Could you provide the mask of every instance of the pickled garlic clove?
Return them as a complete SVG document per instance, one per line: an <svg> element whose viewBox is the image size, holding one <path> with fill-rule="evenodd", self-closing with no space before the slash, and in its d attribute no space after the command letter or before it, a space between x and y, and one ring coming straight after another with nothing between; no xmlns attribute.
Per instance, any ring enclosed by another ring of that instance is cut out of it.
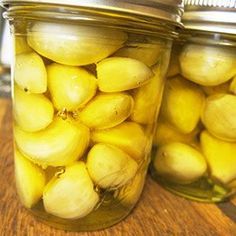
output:
<svg viewBox="0 0 236 236"><path fill-rule="evenodd" d="M66 66L54 63L47 67L48 75L48 86L52 99L53 103L57 110L65 109L68 111L72 111L82 107L95 95L97 87L97 81L95 77L84 69L78 67Z"/></svg>
<svg viewBox="0 0 236 236"><path fill-rule="evenodd" d="M135 177L124 186L120 189L117 189L114 194L114 197L118 200L124 205L126 206L130 205L134 205L138 200L142 192L145 181L145 174L143 173L137 173Z"/></svg>
<svg viewBox="0 0 236 236"><path fill-rule="evenodd" d="M124 91L140 87L149 81L153 75L153 72L142 62L134 59L122 57L112 57L105 59L98 63L97 68L98 83L99 89L103 92L117 92Z"/></svg>
<svg viewBox="0 0 236 236"><path fill-rule="evenodd" d="M15 173L16 185L19 196L22 203L25 207L30 208L36 204L39 201L43 194L43 190L46 183L46 179L44 171L39 167L36 165L32 163L17 150L15 150Z"/></svg>
<svg viewBox="0 0 236 236"><path fill-rule="evenodd" d="M203 109L201 118L203 123L209 132L215 136L223 140L232 142L236 141L236 118L235 120L236 114L236 97L235 95L225 94L217 94L211 96L207 98Z"/></svg>
<svg viewBox="0 0 236 236"><path fill-rule="evenodd" d="M125 57L134 59L138 60L142 62L148 66L152 66L157 63L162 54L163 46L160 41L159 45L158 43L146 44L143 43L134 45L129 45L118 50L113 56L116 57Z"/></svg>
<svg viewBox="0 0 236 236"><path fill-rule="evenodd" d="M47 185L44 192L43 197L43 201L45 209L47 212L55 216L66 219L76 219L81 218L89 214L94 208L97 204L99 200L98 194L94 191L94 187L91 179L86 168L86 165L82 162L75 162L75 163L65 168L65 172L58 177L54 177Z"/></svg>
<svg viewBox="0 0 236 236"><path fill-rule="evenodd" d="M156 118L158 110L157 107L159 107L161 103L162 94L164 85L164 78L161 73L159 64L158 66L153 67L154 76L150 80L147 84L133 91L134 104L134 108L130 117L132 121L143 124L152 124L152 123L156 122Z"/></svg>
<svg viewBox="0 0 236 236"><path fill-rule="evenodd" d="M168 121L182 133L189 133L193 131L196 127L200 119L200 115L204 101L204 95L201 89L196 85L186 80L180 76L178 76L167 80L164 93L162 106L161 108L161 112L164 118Z"/></svg>
<svg viewBox="0 0 236 236"><path fill-rule="evenodd" d="M81 124L74 124L68 120L64 120L60 118L56 118L47 128L41 131L36 132L32 133L23 131L17 125L14 131L16 143L21 152L28 156L32 161L43 166L62 166L67 165L82 157L87 148L89 141L90 136L89 129L85 126Z"/></svg>
<svg viewBox="0 0 236 236"><path fill-rule="evenodd" d="M109 128L117 125L121 123L129 117L133 108L133 99L131 96L124 93L112 93L110 94L100 94L95 97L87 104L83 110L79 113L80 121L90 128L101 129Z"/></svg>
<svg viewBox="0 0 236 236"><path fill-rule="evenodd" d="M220 140L211 135L207 131L203 131L200 138L202 151L206 159L210 169L210 173L212 177L225 184L235 179L236 177L236 143L231 143Z"/></svg>
<svg viewBox="0 0 236 236"><path fill-rule="evenodd" d="M36 51L40 54L60 64L76 66L82 65L86 65L90 64L95 63L107 57L113 53L117 50L122 47L123 43L127 40L127 34L121 31L112 29L108 29L97 27L86 26L80 25L73 25L58 23L40 22L36 22L28 31L28 44Z"/></svg>
<svg viewBox="0 0 236 236"><path fill-rule="evenodd" d="M189 145L178 142L174 142L163 145L159 148L153 163L154 167L159 175L164 176L172 182L183 184L188 184L193 182L202 177L205 173L207 169L207 165L203 155L198 151Z"/></svg>
<svg viewBox="0 0 236 236"><path fill-rule="evenodd" d="M147 138L141 126L138 124L134 122L123 122L123 123L115 127L108 129L100 130L96 130L91 133L91 138L94 143L104 143L113 145L121 149L131 156L138 163L143 159L145 158L145 149L147 145Z"/></svg>
<svg viewBox="0 0 236 236"><path fill-rule="evenodd" d="M101 144L95 144L92 148L88 154L87 161L87 166L89 174L95 183L99 186L103 188L110 188L123 186L125 184L134 177L138 168L137 164L130 156L120 149L114 146L100 143Z"/></svg>
<svg viewBox="0 0 236 236"><path fill-rule="evenodd" d="M16 55L16 59L14 71L14 79L18 86L23 90L28 91L31 93L42 93L46 92L47 88L47 72L43 61L41 57L37 54L33 52L29 53L21 53L23 54Z"/></svg>
<svg viewBox="0 0 236 236"><path fill-rule="evenodd" d="M18 125L25 131L33 132L38 131L47 127L53 120L54 113L54 109L52 104L48 98L41 94L30 94L23 91L16 86L14 88L14 95L13 108L14 118L17 124Z"/></svg>
<svg viewBox="0 0 236 236"><path fill-rule="evenodd" d="M153 141L153 144L158 146L166 144L170 142L180 142L188 144L189 143L191 144L195 142L197 138L196 137L199 131L198 127L191 132L187 134L182 133L174 127L169 124L168 123L163 121L159 121L157 124L157 126Z"/></svg>
<svg viewBox="0 0 236 236"><path fill-rule="evenodd" d="M27 53L32 52L32 50L27 43L27 42L26 38L17 36L15 34L14 38L15 48L14 46L15 50L15 54Z"/></svg>
<svg viewBox="0 0 236 236"><path fill-rule="evenodd" d="M236 52L231 49L217 47L198 45L189 44L184 47L181 53L180 58L181 72L183 76L192 81L198 84L206 86L215 86L225 82L231 79L236 73Z"/></svg>

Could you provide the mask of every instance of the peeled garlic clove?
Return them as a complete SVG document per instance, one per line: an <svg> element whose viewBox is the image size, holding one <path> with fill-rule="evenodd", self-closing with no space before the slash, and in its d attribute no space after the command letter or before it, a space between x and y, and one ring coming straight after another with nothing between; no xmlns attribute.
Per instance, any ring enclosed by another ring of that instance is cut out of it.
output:
<svg viewBox="0 0 236 236"><path fill-rule="evenodd" d="M97 68L98 83L99 89L103 92L117 92L124 91L140 87L149 81L153 75L152 71L143 62L130 58L114 57L110 57L98 63Z"/></svg>
<svg viewBox="0 0 236 236"><path fill-rule="evenodd" d="M230 89L229 87L230 92L231 92L235 94L236 94L236 76L235 76L230 84Z"/></svg>
<svg viewBox="0 0 236 236"><path fill-rule="evenodd" d="M23 91L16 86L15 85L14 92L14 97L13 108L14 118L17 124L18 125L25 131L33 132L38 131L47 127L53 120L54 113L54 109L52 104L48 98L41 94L30 94Z"/></svg>
<svg viewBox="0 0 236 236"><path fill-rule="evenodd" d="M81 124L74 124L67 120L64 120L60 118L56 118L47 128L41 131L36 132L32 133L23 131L17 125L14 130L16 143L21 152L28 156L32 161L43 166L62 166L67 165L82 157L88 145L90 136L89 129L85 126Z"/></svg>
<svg viewBox="0 0 236 236"><path fill-rule="evenodd" d="M25 207L30 208L36 204L39 201L43 194L43 190L46 183L46 179L44 171L39 167L36 165L32 163L17 150L15 150L15 173L16 185L18 193L22 203Z"/></svg>
<svg viewBox="0 0 236 236"><path fill-rule="evenodd" d="M41 57L37 54L33 52L29 53L23 53L16 56L16 59L14 71L14 79L18 86L22 89L31 93L42 93L46 92L47 88L47 74L45 66L43 61Z"/></svg>
<svg viewBox="0 0 236 236"><path fill-rule="evenodd" d="M84 69L82 68L62 65L54 63L47 67L48 75L48 86L52 99L53 103L57 110L61 110L65 109L69 111L72 111L82 107L95 95L97 87L97 82L95 77Z"/></svg>
<svg viewBox="0 0 236 236"><path fill-rule="evenodd" d="M159 175L164 176L172 182L183 184L187 184L191 183L195 181L203 176L207 169L207 165L203 155L198 151L189 145L178 142L173 142L162 146L159 148L153 163L154 167Z"/></svg>
<svg viewBox="0 0 236 236"><path fill-rule="evenodd" d="M213 179L214 178L215 178L225 184L231 181L236 178L236 143L231 143L220 140L214 137L207 132L205 131L201 133L200 141L201 139L201 147L210 169L210 173Z"/></svg>
<svg viewBox="0 0 236 236"><path fill-rule="evenodd" d="M209 95L213 95L219 93L227 93L229 90L229 83L227 82L228 83L223 83L219 85L215 86L203 86L202 88L206 95L211 96Z"/></svg>
<svg viewBox="0 0 236 236"><path fill-rule="evenodd" d="M164 93L162 107L161 111L164 117L175 127L182 133L189 133L193 131L196 127L200 119L200 115L204 100L204 95L201 89L196 85L186 80L180 76L178 76L167 80ZM192 110L194 107L194 111Z"/></svg>
<svg viewBox="0 0 236 236"><path fill-rule="evenodd" d="M162 94L164 85L164 78L161 73L159 65L153 68L154 75L147 84L135 90L134 90L133 94L134 102L134 107L131 116L131 120L142 124L151 124L154 122L156 122L156 118L158 110L157 105L158 107L161 103Z"/></svg>
<svg viewBox="0 0 236 236"><path fill-rule="evenodd" d="M99 200L98 194L94 191L94 187L91 179L86 168L86 165L82 162L75 162L75 163L65 168L65 172L61 174L57 177L54 177L47 185L43 195L43 201L45 209L47 212L55 216L66 219L76 219L81 218L87 215L94 209L97 204Z"/></svg>
<svg viewBox="0 0 236 236"><path fill-rule="evenodd" d="M54 23L36 22L28 31L28 43L35 51L44 56L60 64L76 66L82 65L86 65L90 64L95 63L107 57L113 53L117 50L122 47L123 43L127 40L127 35L123 32L118 30L108 29L97 27L86 26L80 25L73 25L58 23Z"/></svg>
<svg viewBox="0 0 236 236"><path fill-rule="evenodd" d="M15 54L19 54L23 53L32 52L32 50L27 43L27 42L26 38L17 36L14 36L15 50Z"/></svg>
<svg viewBox="0 0 236 236"><path fill-rule="evenodd" d="M128 154L134 159L138 162L144 158L146 154L145 152L145 148L147 145L147 138L141 126L134 122L123 122L123 123L110 129L98 130L93 131L91 135L91 140L95 143L103 143L110 144L116 146L124 151Z"/></svg>
<svg viewBox="0 0 236 236"><path fill-rule="evenodd" d="M109 188L121 186L125 184L134 177L138 167L137 163L127 154L120 149L114 146L100 143L93 146L88 155L87 160L87 166L89 174L95 183L102 188Z"/></svg>
<svg viewBox="0 0 236 236"><path fill-rule="evenodd" d="M187 134L182 133L174 127L173 127L169 124L168 123L163 121L159 121L157 124L156 132L154 136L153 143L155 145L160 146L166 144L170 142L180 142L188 144L189 143L194 143L197 134L199 130L198 129L198 128L195 129L191 132Z"/></svg>
<svg viewBox="0 0 236 236"><path fill-rule="evenodd" d="M101 129L109 128L117 125L121 123L129 117L133 108L133 98L129 95L122 93L112 93L110 94L101 94L97 95L94 99L89 102L79 115L80 121L90 128Z"/></svg>
<svg viewBox="0 0 236 236"><path fill-rule="evenodd" d="M236 73L236 52L231 49L209 46L197 45L189 44L183 48L183 50L180 56L181 74L188 79L198 84L206 86L215 86L225 82L231 79Z"/></svg>
<svg viewBox="0 0 236 236"><path fill-rule="evenodd" d="M118 200L124 205L126 206L130 205L134 205L138 200L142 192L145 181L145 175L140 173L137 173L135 177L124 186L120 189L119 189L115 192L114 197Z"/></svg>
<svg viewBox="0 0 236 236"><path fill-rule="evenodd" d="M236 141L236 118L235 120L236 114L236 97L235 95L225 94L217 94L211 96L207 98L205 103L201 118L203 123L210 133L219 138L223 140L232 142Z"/></svg>
<svg viewBox="0 0 236 236"><path fill-rule="evenodd" d="M150 44L146 44L142 43L142 44L131 45L120 49L112 56L117 57L126 57L138 60L150 67L151 66L155 64L156 64L160 57L162 52L163 46L161 43L157 44L157 43Z"/></svg>

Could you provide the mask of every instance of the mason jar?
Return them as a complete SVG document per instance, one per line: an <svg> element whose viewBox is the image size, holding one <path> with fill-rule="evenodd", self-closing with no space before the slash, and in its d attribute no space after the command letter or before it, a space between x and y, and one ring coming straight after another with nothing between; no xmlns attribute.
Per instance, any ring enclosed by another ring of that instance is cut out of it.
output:
<svg viewBox="0 0 236 236"><path fill-rule="evenodd" d="M221 1L217 6L210 1L191 1L185 0L185 12L183 16L183 22L185 29L175 43L171 58L170 66L168 70L167 77L160 114L157 124L156 134L154 139L153 160L151 169L153 177L166 188L179 195L195 200L207 202L217 202L225 200L234 195L236 191L236 7L236 1Z"/></svg>
<svg viewBox="0 0 236 236"><path fill-rule="evenodd" d="M49 0L42 1L28 0L3 0L2 4L7 10L4 16L9 20L14 44L14 62L12 66L15 168L16 186L21 203L42 221L52 226L67 230L84 231L101 229L113 225L128 215L138 200L143 187L148 164L155 123L160 105L165 77L169 61L169 57L173 39L177 36L176 29L180 25L181 0L170 0L165 3L159 0L142 2L132 1L99 1L65 0L61 1Z"/></svg>

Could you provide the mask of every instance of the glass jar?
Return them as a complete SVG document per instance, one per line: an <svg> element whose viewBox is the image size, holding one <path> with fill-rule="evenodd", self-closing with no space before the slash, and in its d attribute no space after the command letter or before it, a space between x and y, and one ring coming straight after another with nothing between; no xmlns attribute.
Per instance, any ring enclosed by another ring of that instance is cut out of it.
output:
<svg viewBox="0 0 236 236"><path fill-rule="evenodd" d="M175 31L180 22L179 1L172 0L165 4L155 1L147 1L141 4L136 1L102 1L60 1L60 4L53 1L11 1L7 0L3 2L8 8L5 16L10 22L15 49L13 69L13 100L16 186L22 204L41 220L55 227L68 230L83 231L100 229L113 225L128 215L138 200L143 187L148 164L155 122L161 101L164 79L168 64L172 40L177 35Z"/></svg>
<svg viewBox="0 0 236 236"><path fill-rule="evenodd" d="M207 202L217 202L225 200L235 194L236 190L236 20L235 3L231 5L226 5L228 1L221 1L222 6L211 6L211 2L186 1L186 10L183 17L183 23L186 28L174 46L164 93L154 141L153 156L151 171L154 178L165 187L176 194L195 200Z"/></svg>

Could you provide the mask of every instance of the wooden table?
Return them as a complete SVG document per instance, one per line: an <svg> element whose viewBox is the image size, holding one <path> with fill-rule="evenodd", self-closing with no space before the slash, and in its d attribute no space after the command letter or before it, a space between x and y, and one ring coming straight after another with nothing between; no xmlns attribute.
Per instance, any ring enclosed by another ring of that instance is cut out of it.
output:
<svg viewBox="0 0 236 236"><path fill-rule="evenodd" d="M20 205L15 192L13 166L12 149L11 104L10 100L1 98L0 101L0 236L74 236L78 235L83 236L105 236L109 235L118 236L133 236L173 236L183 236L187 235L192 236L236 236L236 198L227 203L216 204L207 204L192 202L176 196L166 191L148 176L144 191L139 203L130 216L129 216L122 222L108 229L101 231L85 233L73 233L57 230L50 227L39 222L33 217Z"/></svg>

